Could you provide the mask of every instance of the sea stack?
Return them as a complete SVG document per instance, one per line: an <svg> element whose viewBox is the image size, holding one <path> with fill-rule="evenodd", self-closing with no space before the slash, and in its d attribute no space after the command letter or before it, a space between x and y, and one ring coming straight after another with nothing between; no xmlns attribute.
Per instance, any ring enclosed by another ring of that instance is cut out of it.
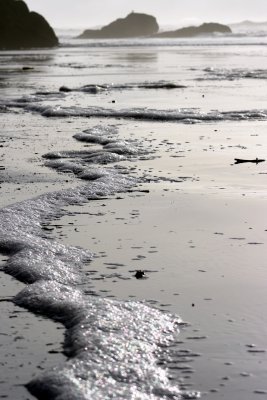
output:
<svg viewBox="0 0 267 400"><path fill-rule="evenodd" d="M155 17L145 14L132 12L124 18L121 18L114 21L98 30L86 30L78 37L85 39L127 38L152 36L157 33L159 29L159 26Z"/></svg>
<svg viewBox="0 0 267 400"><path fill-rule="evenodd" d="M54 31L45 19L39 14L29 10L24 1L20 0L0 0L0 50L22 49L37 48L53 47L58 45L58 40Z"/></svg>
<svg viewBox="0 0 267 400"><path fill-rule="evenodd" d="M162 32L155 35L154 34L155 37L166 38L173 38L194 37L202 35L208 35L216 33L220 33L225 34L230 33L232 32L229 26L217 23L203 23L202 25L198 26L191 26L171 31Z"/></svg>

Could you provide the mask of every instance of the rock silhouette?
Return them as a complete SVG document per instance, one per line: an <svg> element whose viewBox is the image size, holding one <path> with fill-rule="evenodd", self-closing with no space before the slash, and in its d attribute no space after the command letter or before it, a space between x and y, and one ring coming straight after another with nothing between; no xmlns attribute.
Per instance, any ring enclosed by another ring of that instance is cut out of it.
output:
<svg viewBox="0 0 267 400"><path fill-rule="evenodd" d="M27 5L21 0L0 0L0 50L21 49L51 47L58 45L58 40L53 30L45 19L38 13L29 11Z"/></svg>
<svg viewBox="0 0 267 400"><path fill-rule="evenodd" d="M86 30L77 38L88 39L96 39L119 38L144 37L174 38L185 37L192 37L216 33L230 33L232 32L229 26L217 23L204 23L199 26L191 26L171 31L167 31L158 33L159 27L156 18L150 15L132 12L124 18L120 18L97 30L91 29Z"/></svg>
<svg viewBox="0 0 267 400"><path fill-rule="evenodd" d="M155 17L145 14L132 12L124 18L121 18L114 21L98 30L86 30L78 37L81 38L89 39L112 38L123 38L138 37L151 36L157 33L159 29L159 27Z"/></svg>
<svg viewBox="0 0 267 400"><path fill-rule="evenodd" d="M201 35L204 35L216 33L231 33L231 29L227 25L223 25L218 23L203 23L202 25L198 26L191 26L171 31L162 32L155 35L154 34L155 37L166 38L174 38L193 37Z"/></svg>

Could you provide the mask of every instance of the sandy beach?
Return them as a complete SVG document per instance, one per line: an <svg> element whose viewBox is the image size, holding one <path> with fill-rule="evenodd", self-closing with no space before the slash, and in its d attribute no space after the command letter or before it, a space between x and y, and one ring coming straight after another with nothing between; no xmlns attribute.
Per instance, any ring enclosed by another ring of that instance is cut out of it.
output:
<svg viewBox="0 0 267 400"><path fill-rule="evenodd" d="M266 163L247 163L235 165L234 158L251 159L266 157L266 79L248 79L241 77L229 80L226 72L242 70L245 60L247 69L253 72L261 67L266 51L262 46L230 44L226 46L216 42L200 44L192 48L192 44L146 46L138 44L112 47L64 48L44 52L7 53L0 57L7 70L1 72L1 102L6 108L0 115L3 128L1 134L1 201L2 215L11 214L28 213L36 199L44 199L43 211L49 198L49 212L39 211L40 218L33 213L33 234L29 222L10 228L10 242L20 241L33 252L34 270L28 258L26 264L38 276L38 260L43 276L22 283L4 273L8 255L1 258L1 330L0 334L1 372L0 397L15 400L33 398L24 386L45 371L64 371L68 343L63 344L65 330L57 315L47 311L39 297L33 313L13 303L14 297L25 288L46 281L44 264L52 275L58 266L56 257L49 263L46 246L49 241L59 247L52 255L65 252L60 261L69 265L73 260L67 252L71 245L95 253L91 262L77 262L80 282L55 279L56 283L72 286L74 299L77 288L93 299L116 301L124 308L124 301L138 301L160 311L163 315L176 314L189 324L180 326L180 334L170 349L176 352L176 362L167 358L165 371L172 385L201 394L207 400L224 399L251 400L266 396L266 317L265 262L267 229L266 212ZM79 179L84 163L82 151L100 153L106 145L98 140L111 136L101 133L95 143L76 140L73 135L88 131L92 136L97 125L100 132L106 129L116 130L116 155L122 155L124 159L106 164L94 161L93 168L105 168L111 178L103 180L106 186L114 180L115 190L83 192L78 189L83 185L94 188L105 176L92 181ZM130 88L110 89L91 94L83 92L83 84L131 84ZM141 82L160 82L164 80L182 84L186 87L172 90L139 88ZM118 173L137 180L135 184L125 184L121 189L116 179ZM35 66L21 79L21 66L26 63ZM138 108L144 113L137 117L120 111ZM57 208L52 209L50 197L55 192L66 193L59 202L60 194L53 198ZM1 249L9 232L2 222ZM135 270L145 270L145 279L135 279ZM75 90L66 94L58 91L63 84ZM156 122L149 110L154 110L162 119ZM169 121L174 112L183 120ZM147 332L155 328L149 317ZM44 90L49 93L41 99L37 92ZM43 255L35 258L34 245ZM66 200L69 189L74 200ZM98 115L89 115L94 107ZM28 200L32 201L31 206L23 207ZM62 162L60 170L55 160ZM68 354L70 364L73 356Z"/></svg>
<svg viewBox="0 0 267 400"><path fill-rule="evenodd" d="M263 332L265 321L262 308L266 301L264 278L265 274L264 262L266 233L264 180L258 183L257 190L249 185L246 178L248 173L260 179L266 168L257 166L245 167L247 174L243 176L241 192L235 169L240 167L229 164L230 156L223 156L219 150L210 157L199 147L188 131L194 131L196 127L185 127L188 149L196 152L191 156L199 163L193 167L183 164L183 177L180 182L160 182L141 185L131 193L103 201L99 200L79 208L73 207L69 210L73 215L56 222L53 232L61 236L64 243L94 250L96 257L86 270L92 281L92 291L103 297L143 300L160 309L178 314L191 325L181 331L179 349L184 349L198 354L191 364L192 370L186 378L179 377L179 382L189 381L189 386L201 391L204 398L210 399L227 397L234 393L235 399L241 399L248 395L252 398L263 387L264 365L266 361L266 344ZM155 175L160 175L161 161L171 178L177 177L177 158L169 159L170 164L165 164L163 158L148 162ZM165 125L164 135L155 134L161 144L167 138L172 143L165 147L174 146L173 138ZM137 281L133 275L137 269L145 270L147 279ZM223 144L223 130L229 136L228 126L217 126L221 132L219 143ZM198 135L216 127L209 125L197 127ZM214 140L208 139L209 146L217 146L217 135ZM253 148L253 136L245 145ZM202 138L203 149L208 145ZM260 124L256 129L261 130L264 124ZM223 167L218 166L218 156ZM214 173L216 166L221 171ZM144 168L150 169L144 161ZM240 132L247 128L246 123ZM236 130L235 139L238 143ZM170 131L175 127L169 126Z"/></svg>

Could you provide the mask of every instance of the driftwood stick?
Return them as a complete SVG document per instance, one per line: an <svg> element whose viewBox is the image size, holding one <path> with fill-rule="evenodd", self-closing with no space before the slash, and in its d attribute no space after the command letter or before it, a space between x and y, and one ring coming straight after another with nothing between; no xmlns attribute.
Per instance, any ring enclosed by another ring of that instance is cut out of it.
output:
<svg viewBox="0 0 267 400"><path fill-rule="evenodd" d="M235 164L244 163L253 163L257 164L261 162L265 162L265 159L257 159L259 158L253 159L243 159L235 158Z"/></svg>

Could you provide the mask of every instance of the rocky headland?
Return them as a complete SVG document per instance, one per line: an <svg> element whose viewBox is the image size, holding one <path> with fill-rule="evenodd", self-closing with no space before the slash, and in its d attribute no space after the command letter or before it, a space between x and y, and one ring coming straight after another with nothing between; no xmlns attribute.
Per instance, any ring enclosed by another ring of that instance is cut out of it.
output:
<svg viewBox="0 0 267 400"><path fill-rule="evenodd" d="M37 13L29 10L24 1L20 0L0 0L0 50L23 49L36 48L53 47L58 45L58 40L54 31L45 19L44 17Z"/></svg>

